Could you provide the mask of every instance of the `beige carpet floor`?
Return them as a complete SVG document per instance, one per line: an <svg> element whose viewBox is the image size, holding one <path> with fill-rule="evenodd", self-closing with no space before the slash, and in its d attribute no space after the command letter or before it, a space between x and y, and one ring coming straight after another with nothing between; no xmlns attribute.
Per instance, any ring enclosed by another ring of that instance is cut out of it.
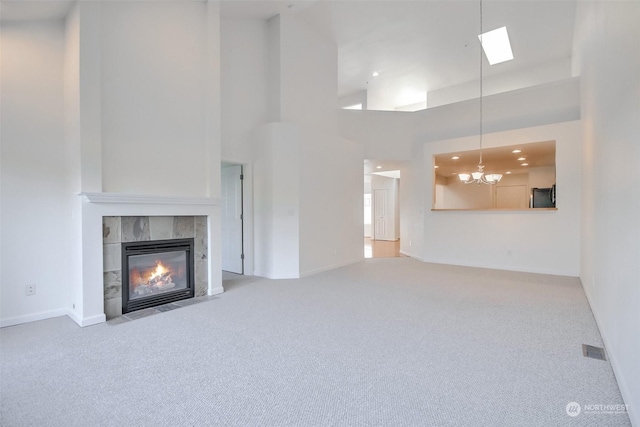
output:
<svg viewBox="0 0 640 427"><path fill-rule="evenodd" d="M297 280L270 280L225 274L226 292L207 301L122 323L108 323L81 329L64 317L1 329L1 422L2 426L396 426L630 426L627 415L584 411L574 418L566 414L567 403L576 402L583 407L623 403L609 362L582 357L581 344L603 345L579 280L572 278L428 264L405 258L371 260Z"/></svg>

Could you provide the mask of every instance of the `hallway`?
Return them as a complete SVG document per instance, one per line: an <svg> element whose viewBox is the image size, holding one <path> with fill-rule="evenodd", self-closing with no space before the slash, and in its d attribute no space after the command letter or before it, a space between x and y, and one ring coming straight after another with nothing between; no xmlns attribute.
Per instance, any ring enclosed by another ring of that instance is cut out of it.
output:
<svg viewBox="0 0 640 427"><path fill-rule="evenodd" d="M381 258L402 257L406 256L400 254L400 240L393 241L373 240L368 237L364 237L364 244L365 258Z"/></svg>

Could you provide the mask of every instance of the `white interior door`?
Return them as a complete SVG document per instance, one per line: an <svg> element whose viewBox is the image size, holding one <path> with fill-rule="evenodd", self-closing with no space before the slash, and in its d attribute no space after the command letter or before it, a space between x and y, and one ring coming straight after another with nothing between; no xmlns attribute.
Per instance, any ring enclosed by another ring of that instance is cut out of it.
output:
<svg viewBox="0 0 640 427"><path fill-rule="evenodd" d="M528 197L526 185L515 185L513 186L502 186L496 187L496 208L505 209L526 209L528 206Z"/></svg>
<svg viewBox="0 0 640 427"><path fill-rule="evenodd" d="M384 189L377 190L374 190L373 196L374 208L374 229L372 238L375 240L388 240L389 224L388 199L388 190Z"/></svg>
<svg viewBox="0 0 640 427"><path fill-rule="evenodd" d="M229 166L223 167L221 185L222 183L222 270L239 274L243 274L243 234L242 189L242 166L238 165Z"/></svg>

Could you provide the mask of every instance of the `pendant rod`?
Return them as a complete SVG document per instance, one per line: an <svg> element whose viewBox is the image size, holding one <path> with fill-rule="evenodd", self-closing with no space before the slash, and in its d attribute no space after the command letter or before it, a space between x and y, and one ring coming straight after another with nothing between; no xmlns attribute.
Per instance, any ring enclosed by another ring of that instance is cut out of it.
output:
<svg viewBox="0 0 640 427"><path fill-rule="evenodd" d="M482 165L482 153L483 131L483 56L483 39L483 9L482 0L480 0L480 14L479 12L480 20L480 45L479 49L480 69L480 117L480 165Z"/></svg>

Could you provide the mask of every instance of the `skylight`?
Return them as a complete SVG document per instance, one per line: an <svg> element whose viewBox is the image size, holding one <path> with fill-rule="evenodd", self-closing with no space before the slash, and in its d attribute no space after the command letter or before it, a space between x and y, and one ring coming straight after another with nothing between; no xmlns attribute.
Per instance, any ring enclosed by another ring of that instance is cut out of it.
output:
<svg viewBox="0 0 640 427"><path fill-rule="evenodd" d="M351 105L349 106L343 107L343 109L358 110L362 110L362 108L363 106L361 102L360 104Z"/></svg>
<svg viewBox="0 0 640 427"><path fill-rule="evenodd" d="M490 65L496 64L511 60L514 58L511 47L506 27L503 27L484 33L478 36Z"/></svg>

